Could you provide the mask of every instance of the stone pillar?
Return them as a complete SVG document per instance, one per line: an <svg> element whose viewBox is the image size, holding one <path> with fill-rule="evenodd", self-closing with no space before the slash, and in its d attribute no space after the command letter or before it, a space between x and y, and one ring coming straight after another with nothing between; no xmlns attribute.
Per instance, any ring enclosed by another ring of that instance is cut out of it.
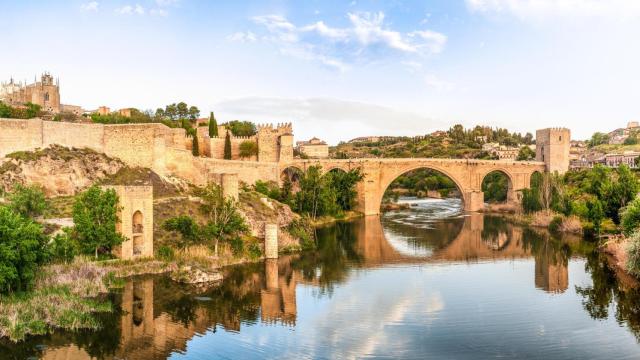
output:
<svg viewBox="0 0 640 360"><path fill-rule="evenodd" d="M464 199L465 211L481 211L484 207L484 193L480 190L472 190L464 193Z"/></svg>
<svg viewBox="0 0 640 360"><path fill-rule="evenodd" d="M272 289L276 289L279 287L278 260L276 259L269 258L265 260L265 265L266 285L267 289L271 290Z"/></svg>
<svg viewBox="0 0 640 360"><path fill-rule="evenodd" d="M224 198L235 200L233 201L238 201L239 196L238 183L238 173L222 173L221 176L221 185Z"/></svg>
<svg viewBox="0 0 640 360"><path fill-rule="evenodd" d="M270 259L274 259L278 258L278 228L277 224L265 224L265 258Z"/></svg>

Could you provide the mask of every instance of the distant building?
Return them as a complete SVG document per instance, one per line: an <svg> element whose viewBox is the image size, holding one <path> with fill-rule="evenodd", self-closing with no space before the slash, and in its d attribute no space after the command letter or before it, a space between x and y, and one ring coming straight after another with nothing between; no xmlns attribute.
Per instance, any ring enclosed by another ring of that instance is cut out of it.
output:
<svg viewBox="0 0 640 360"><path fill-rule="evenodd" d="M296 147L299 152L311 158L327 158L329 154L329 148L327 143L315 137L307 141L299 141L296 143Z"/></svg>
<svg viewBox="0 0 640 360"><path fill-rule="evenodd" d="M111 112L110 108L106 106L101 106L94 112L102 116L109 115Z"/></svg>
<svg viewBox="0 0 640 360"><path fill-rule="evenodd" d="M631 168L638 168L636 161L637 158L640 157L640 152L632 151L626 151L622 153L613 153L604 155L600 160L601 163L608 167L616 168L624 164Z"/></svg>
<svg viewBox="0 0 640 360"><path fill-rule="evenodd" d="M28 102L42 106L42 110L54 113L59 113L61 109L59 86L59 82L54 80L50 74L46 73L41 76L40 82L35 80L33 84L17 83L12 79L7 83L0 84L0 100L10 105L23 105Z"/></svg>
<svg viewBox="0 0 640 360"><path fill-rule="evenodd" d="M133 108L124 108L119 110L118 111L119 115L125 117L131 117L132 109Z"/></svg>
<svg viewBox="0 0 640 360"><path fill-rule="evenodd" d="M78 115L82 115L85 111L79 106L61 104L59 80L55 80L48 72L41 75L40 82L35 79L33 83L29 84L25 82L15 82L13 78L6 82L0 83L0 101L12 106L22 106L26 103L32 103L40 106L42 110L54 114L58 114L62 112L69 112Z"/></svg>
<svg viewBox="0 0 640 360"><path fill-rule="evenodd" d="M520 149L517 147L512 147L501 145L498 143L486 143L482 145L482 150L488 153L497 157L501 160L515 160L517 157Z"/></svg>
<svg viewBox="0 0 640 360"><path fill-rule="evenodd" d="M630 121L625 128L620 128L608 133L609 139L609 144L623 144L626 139L635 132L640 132L640 123L636 121Z"/></svg>
<svg viewBox="0 0 640 360"><path fill-rule="evenodd" d="M366 136L364 137L359 137L349 140L348 143L361 143L376 142L399 139L398 138L397 136Z"/></svg>

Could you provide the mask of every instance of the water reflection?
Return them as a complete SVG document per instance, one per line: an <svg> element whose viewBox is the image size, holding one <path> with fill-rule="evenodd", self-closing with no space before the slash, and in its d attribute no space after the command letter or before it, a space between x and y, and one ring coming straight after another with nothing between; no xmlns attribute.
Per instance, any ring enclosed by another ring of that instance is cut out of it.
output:
<svg viewBox="0 0 640 360"><path fill-rule="evenodd" d="M45 359L115 358L114 359L164 359L180 353L202 359L227 349L211 348L219 332L241 334L251 329L265 335L282 328L303 332L309 331L308 320L324 314L299 313L308 304L308 290L315 299L330 299L346 285L381 269L398 269L394 274L403 275L417 269L418 273L410 276L424 277L419 272L424 269L452 268L469 279L458 284L462 288L476 289L482 292L509 293L510 288L482 288L482 276L472 268L457 270L460 265L513 263L517 268L529 271L516 280L536 292L554 298L570 292L581 299L581 305L593 319L608 319L613 310L616 322L627 325L634 335L640 334L640 291L632 285L623 286L606 264L606 260L578 237L553 237L550 234L506 223L503 219L479 214L465 215L458 212L433 222L414 215L420 225L417 227L395 212L381 218L369 217L351 223L341 223L317 230L319 251L225 269L225 281L210 289L178 285L164 276L132 278L120 293L109 295L119 311L101 316L102 329L99 332L60 333L34 338L14 346L3 342L0 346L0 358L42 357ZM417 306L420 315L433 321L443 314L447 300L454 305L460 298L448 296L445 290L424 293L430 290L422 285L419 289L402 289L403 294L416 294L416 299L392 292L385 293L384 303L389 303L390 314L341 303L341 311L348 311L346 318L376 319L381 332L388 323L404 325L396 331L416 325L406 311ZM259 345L246 339L230 353L242 357L261 357L248 351L265 351L270 348L261 342ZM584 273L592 281L576 281L571 289L570 259L584 259ZM206 338L208 352L197 353L197 338ZM457 325L463 320L451 320L440 327L462 331ZM469 310L474 304L465 305L468 312L459 314L471 321L477 314ZM482 324L464 322L467 333ZM427 349L415 348L413 355L425 354ZM374 335L367 335L365 344L376 339ZM299 348L296 355L313 349ZM380 286L393 288L391 283L381 283ZM300 303L300 295L307 299L307 303ZM341 332L357 324L348 324ZM516 306L511 311L523 311ZM526 266L533 259L533 267ZM353 296L367 296L356 292ZM424 298L424 304L415 301ZM339 320L331 326L339 326Z"/></svg>

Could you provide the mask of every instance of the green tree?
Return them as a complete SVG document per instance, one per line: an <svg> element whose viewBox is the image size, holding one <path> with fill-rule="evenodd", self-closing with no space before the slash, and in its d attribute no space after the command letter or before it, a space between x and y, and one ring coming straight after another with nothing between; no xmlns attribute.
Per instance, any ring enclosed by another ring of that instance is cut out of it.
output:
<svg viewBox="0 0 640 360"><path fill-rule="evenodd" d="M210 115L209 123L208 127L209 133L209 137L213 138L218 136L218 129L217 120L216 120L213 112L211 112Z"/></svg>
<svg viewBox="0 0 640 360"><path fill-rule="evenodd" d="M118 197L114 189L103 190L94 185L84 192L80 194L73 207L74 233L81 247L83 253L93 253L97 259L99 250L102 249L109 251L124 240L123 236L116 231L118 204Z"/></svg>
<svg viewBox="0 0 640 360"><path fill-rule="evenodd" d="M499 171L494 171L486 175L484 179L481 186L484 193L484 197L485 201L490 202L501 202L506 201L509 184L508 185L509 180L505 174Z"/></svg>
<svg viewBox="0 0 640 360"><path fill-rule="evenodd" d="M189 119L194 121L198 118L200 114L200 110L195 106L190 106L188 110L188 117Z"/></svg>
<svg viewBox="0 0 640 360"><path fill-rule="evenodd" d="M177 115L179 119L187 119L189 115L189 108L187 104L183 102L179 102L176 106Z"/></svg>
<svg viewBox="0 0 640 360"><path fill-rule="evenodd" d="M33 283L38 267L47 260L47 253L45 247L46 239L41 226L33 221L14 212L7 207L0 206L0 293L27 290Z"/></svg>
<svg viewBox="0 0 640 360"><path fill-rule="evenodd" d="M70 263L80 252L80 246L73 235L73 228L64 227L63 232L56 235L52 238L48 246L51 257L54 261L58 261L66 263Z"/></svg>
<svg viewBox="0 0 640 360"><path fill-rule="evenodd" d="M199 143L198 139L197 132L193 134L192 139L192 155L197 157L198 156L200 155L199 148Z"/></svg>
<svg viewBox="0 0 640 360"><path fill-rule="evenodd" d="M47 205L44 193L41 188L35 185L25 186L18 184L15 187L9 198L11 210L25 217L33 218L42 215L45 210Z"/></svg>
<svg viewBox="0 0 640 360"><path fill-rule="evenodd" d="M189 216L185 215L175 217L171 218L165 221L163 225L163 229L170 231L176 232L180 234L180 240L178 244L180 248L184 249L188 246L196 243L199 241L200 229L197 223Z"/></svg>
<svg viewBox="0 0 640 360"><path fill-rule="evenodd" d="M630 236L637 231L640 224L640 197L637 197L632 201L622 210L621 215L621 224L623 232L626 236Z"/></svg>
<svg viewBox="0 0 640 360"><path fill-rule="evenodd" d="M235 201L224 197L221 187L215 184L211 183L206 186L195 193L202 199L201 212L209 219L203 229L203 235L207 238L213 241L214 250L217 257L218 252L218 245L220 240L227 241L237 238L248 230L248 228L242 216L238 211Z"/></svg>
<svg viewBox="0 0 640 360"><path fill-rule="evenodd" d="M299 181L300 189L295 195L295 207L299 213L308 214L311 218L315 219L319 216L326 215L335 215L341 210L337 203L337 194L335 190L330 184L331 176L322 176L321 170L321 166L311 166L302 174Z"/></svg>
<svg viewBox="0 0 640 360"><path fill-rule="evenodd" d="M231 132L234 136L254 136L257 132L256 126L254 123L247 121L243 121L233 120L226 124L227 127Z"/></svg>
<svg viewBox="0 0 640 360"><path fill-rule="evenodd" d="M533 151L530 147L526 146L524 146L520 148L520 149L516 159L518 161L529 161L535 159L536 155L535 151Z"/></svg>
<svg viewBox="0 0 640 360"><path fill-rule="evenodd" d="M232 158L231 143L230 134L228 130L227 131L225 137L224 150L224 154L223 158L227 160L231 160Z"/></svg>
<svg viewBox="0 0 640 360"><path fill-rule="evenodd" d="M244 140L239 146L239 153L240 157L244 158L248 158L254 156L258 154L258 147L256 142L251 140Z"/></svg>
<svg viewBox="0 0 640 360"><path fill-rule="evenodd" d="M602 203L597 199L593 199L587 202L588 214L588 219L593 225L593 229L596 235L600 235L602 222L606 216L605 215Z"/></svg>
<svg viewBox="0 0 640 360"><path fill-rule="evenodd" d="M354 209L357 194L356 187L357 183L361 181L364 176L359 168L353 169L347 172L341 171L331 171L324 176L330 176L329 181L329 186L333 187L335 190L337 198L337 203L341 209L346 211Z"/></svg>
<svg viewBox="0 0 640 360"><path fill-rule="evenodd" d="M609 136L606 134L599 132L597 132L592 135L591 139L587 142L588 147L594 147L599 145L606 144L609 142Z"/></svg>

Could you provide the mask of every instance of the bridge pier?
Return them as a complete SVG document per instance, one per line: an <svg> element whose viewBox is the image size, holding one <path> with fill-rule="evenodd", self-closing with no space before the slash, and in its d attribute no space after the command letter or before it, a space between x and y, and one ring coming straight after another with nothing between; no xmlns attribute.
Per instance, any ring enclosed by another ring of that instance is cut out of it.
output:
<svg viewBox="0 0 640 360"><path fill-rule="evenodd" d="M465 211L474 212L481 211L484 207L484 195L483 191L479 190L472 190L464 192L463 197L464 207Z"/></svg>

